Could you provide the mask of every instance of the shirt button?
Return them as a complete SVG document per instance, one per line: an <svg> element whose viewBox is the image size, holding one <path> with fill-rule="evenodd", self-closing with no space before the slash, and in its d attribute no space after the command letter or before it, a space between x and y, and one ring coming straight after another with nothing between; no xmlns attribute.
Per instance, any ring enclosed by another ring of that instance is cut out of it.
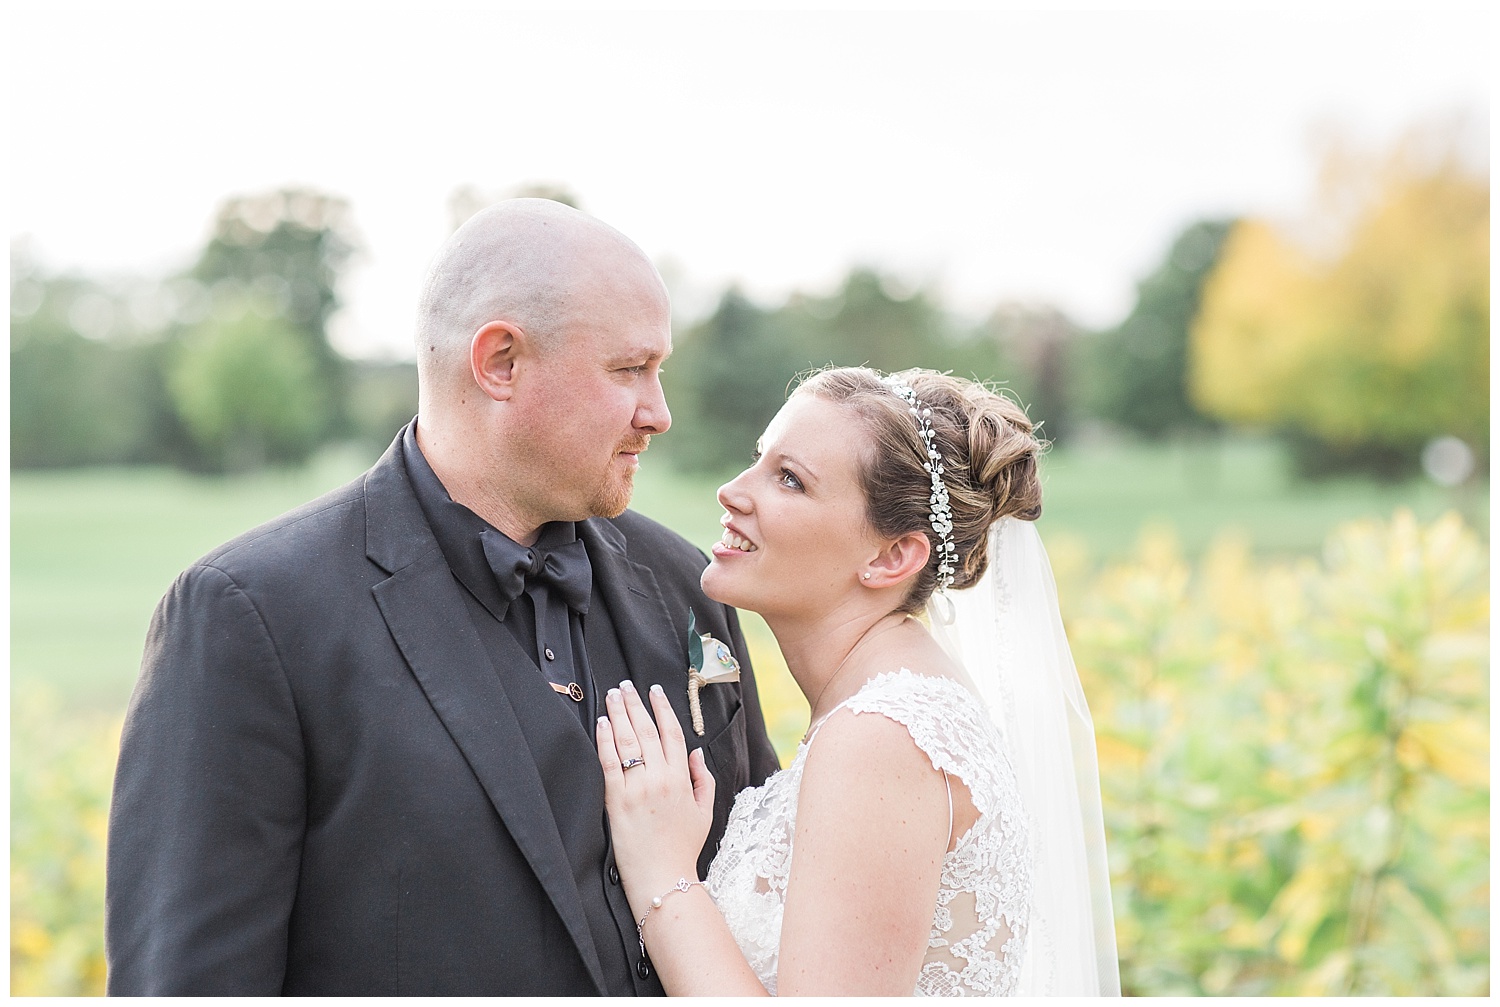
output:
<svg viewBox="0 0 1500 1007"><path fill-rule="evenodd" d="M551 648L545 648L544 653L546 660L551 661L555 659L555 655Z"/></svg>
<svg viewBox="0 0 1500 1007"><path fill-rule="evenodd" d="M609 882L613 885L618 885L620 882L620 876L615 865L611 864L608 868L607 875Z"/></svg>
<svg viewBox="0 0 1500 1007"><path fill-rule="evenodd" d="M636 970L639 977L643 980L648 979L651 974L651 969L646 960L642 959L638 964Z"/></svg>

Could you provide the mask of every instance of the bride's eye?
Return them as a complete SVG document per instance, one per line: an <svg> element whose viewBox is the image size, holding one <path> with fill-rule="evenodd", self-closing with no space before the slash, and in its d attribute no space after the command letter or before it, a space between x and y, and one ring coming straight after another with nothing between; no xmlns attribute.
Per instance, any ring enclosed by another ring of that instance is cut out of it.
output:
<svg viewBox="0 0 1500 1007"><path fill-rule="evenodd" d="M791 471L785 468L780 468L778 475L778 481L789 488L800 491L803 489L802 483Z"/></svg>

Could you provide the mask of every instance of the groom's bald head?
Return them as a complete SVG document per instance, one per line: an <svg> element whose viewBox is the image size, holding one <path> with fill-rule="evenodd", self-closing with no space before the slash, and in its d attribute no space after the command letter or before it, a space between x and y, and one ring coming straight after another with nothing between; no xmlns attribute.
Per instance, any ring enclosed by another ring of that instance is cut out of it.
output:
<svg viewBox="0 0 1500 1007"><path fill-rule="evenodd" d="M475 215L454 233L434 258L419 305L415 339L422 399L461 389L470 384L470 342L484 324L502 319L524 330L536 348L548 352L558 350L572 322L599 303L612 287L641 285L654 290L666 302L666 290L650 261L630 239L607 224L562 203L540 198L517 198L495 204Z"/></svg>

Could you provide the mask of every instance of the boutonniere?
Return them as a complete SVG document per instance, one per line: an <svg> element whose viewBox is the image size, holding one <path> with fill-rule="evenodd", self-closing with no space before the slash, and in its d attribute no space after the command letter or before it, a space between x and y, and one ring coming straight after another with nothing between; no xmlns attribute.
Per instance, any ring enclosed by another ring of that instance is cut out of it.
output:
<svg viewBox="0 0 1500 1007"><path fill-rule="evenodd" d="M697 634L694 611L690 607L688 631L688 658L689 662L688 687L689 707L693 729L698 736L704 736L704 725L698 690L704 685L722 682L738 682L740 675L740 666L727 645L708 634Z"/></svg>

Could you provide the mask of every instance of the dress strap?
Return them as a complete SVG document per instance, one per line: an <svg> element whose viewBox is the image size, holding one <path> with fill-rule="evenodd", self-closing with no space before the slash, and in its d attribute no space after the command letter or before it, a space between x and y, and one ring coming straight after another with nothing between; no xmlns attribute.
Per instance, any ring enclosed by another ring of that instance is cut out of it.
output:
<svg viewBox="0 0 1500 1007"><path fill-rule="evenodd" d="M840 709L848 705L855 697L851 696L836 705L810 726L804 737L803 745L810 746L817 733L830 717Z"/></svg>
<svg viewBox="0 0 1500 1007"><path fill-rule="evenodd" d="M948 772L944 769L940 770L944 778L947 794L948 806L949 828L947 843L945 845L945 851L951 849L953 838L954 810L953 805L953 797L951 789L951 781Z"/></svg>

